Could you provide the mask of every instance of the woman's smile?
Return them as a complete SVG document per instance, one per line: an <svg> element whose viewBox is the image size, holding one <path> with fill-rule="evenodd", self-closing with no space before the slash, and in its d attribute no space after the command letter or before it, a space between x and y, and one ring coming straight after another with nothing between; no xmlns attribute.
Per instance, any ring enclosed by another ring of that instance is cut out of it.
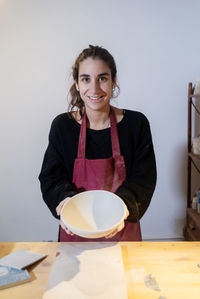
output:
<svg viewBox="0 0 200 299"><path fill-rule="evenodd" d="M102 100L104 96L88 96L89 100L91 100L93 102L98 102Z"/></svg>

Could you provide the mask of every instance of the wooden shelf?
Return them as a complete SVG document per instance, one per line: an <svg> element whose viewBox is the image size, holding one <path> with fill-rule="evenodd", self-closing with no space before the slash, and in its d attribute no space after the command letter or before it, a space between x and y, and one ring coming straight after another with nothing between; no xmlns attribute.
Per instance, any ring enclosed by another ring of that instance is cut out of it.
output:
<svg viewBox="0 0 200 299"><path fill-rule="evenodd" d="M188 98L193 98L200 99L200 95L196 95L192 94L188 96L190 97Z"/></svg>
<svg viewBox="0 0 200 299"><path fill-rule="evenodd" d="M197 211L192 209L193 208L188 208L187 211L187 221L186 236L186 240L189 241L200 241L200 214L197 213Z"/></svg>
<svg viewBox="0 0 200 299"><path fill-rule="evenodd" d="M190 152L188 152L188 157L190 157L190 161L187 162L190 163L190 185L191 183L191 166L192 164L200 175L200 169L199 164L198 166L195 162L195 160L200 160L200 155L194 154ZM189 196L188 198L188 202L189 202L190 198Z"/></svg>
<svg viewBox="0 0 200 299"><path fill-rule="evenodd" d="M197 154L191 153L193 152L188 152L188 156L192 158L200 159L200 153L199 155Z"/></svg>
<svg viewBox="0 0 200 299"><path fill-rule="evenodd" d="M193 101L189 96L189 104L191 104L196 111L199 116L200 114L200 112L196 105L195 105ZM196 95L195 97L196 99L200 99L200 96L197 97ZM192 97L193 99L194 97L195 96Z"/></svg>
<svg viewBox="0 0 200 299"><path fill-rule="evenodd" d="M188 208L187 211L188 214L191 215L195 223L197 223L200 227L200 214L196 212L198 211L191 208Z"/></svg>
<svg viewBox="0 0 200 299"><path fill-rule="evenodd" d="M195 167L198 173L198 177L200 174L200 169L198 161L200 160L200 155L196 154L195 154L191 151L192 147L192 136L193 116L192 118L193 110L196 115L200 115L200 111L193 101L193 99L200 99L200 95L195 95L194 92L194 85L191 83L189 83L188 88L188 142L187 165L187 211L186 213L187 217L186 223L185 236L187 241L200 241L200 214L197 213L197 211L190 208L191 205L192 193L193 192L192 187L193 176L195 175L192 170L192 167Z"/></svg>

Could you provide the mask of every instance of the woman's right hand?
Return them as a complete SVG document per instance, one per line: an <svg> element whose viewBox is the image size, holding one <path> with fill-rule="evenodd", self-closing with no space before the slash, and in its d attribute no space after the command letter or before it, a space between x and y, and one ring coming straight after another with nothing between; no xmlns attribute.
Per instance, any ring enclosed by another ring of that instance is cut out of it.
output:
<svg viewBox="0 0 200 299"><path fill-rule="evenodd" d="M67 197L67 198L60 202L58 206L56 208L57 215L60 216L61 211L63 206L70 198L71 197ZM70 235L74 235L65 225L61 219L60 221L60 225L65 232Z"/></svg>

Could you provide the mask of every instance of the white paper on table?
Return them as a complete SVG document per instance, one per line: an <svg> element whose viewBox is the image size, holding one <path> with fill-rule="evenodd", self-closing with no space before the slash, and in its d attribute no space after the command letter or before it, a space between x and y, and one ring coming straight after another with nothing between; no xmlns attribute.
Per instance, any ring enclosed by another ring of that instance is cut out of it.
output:
<svg viewBox="0 0 200 299"><path fill-rule="evenodd" d="M6 266L18 269L22 269L27 267L40 260L47 256L46 254L37 253L22 249L19 249L1 258L0 261L0 265Z"/></svg>
<svg viewBox="0 0 200 299"><path fill-rule="evenodd" d="M89 298L96 299L123 299L127 298L126 288L120 244L110 242L90 242L92 243L85 242L83 243L75 243L61 244L59 245L57 255L51 271L46 290L43 299L61 299L65 298L70 299L85 299Z"/></svg>

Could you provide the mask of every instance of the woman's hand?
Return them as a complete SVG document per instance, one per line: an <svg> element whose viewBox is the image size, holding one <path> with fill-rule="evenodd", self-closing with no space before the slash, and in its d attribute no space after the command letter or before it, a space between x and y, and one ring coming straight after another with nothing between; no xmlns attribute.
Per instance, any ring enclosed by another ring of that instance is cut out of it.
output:
<svg viewBox="0 0 200 299"><path fill-rule="evenodd" d="M67 197L67 198L60 202L58 206L56 208L57 215L60 216L61 211L63 206L70 198L71 197ZM60 225L65 232L70 235L74 235L65 225L61 219L60 221Z"/></svg>
<svg viewBox="0 0 200 299"><path fill-rule="evenodd" d="M124 222L127 218L129 216L129 212L126 205L125 206L126 210L124 219L117 227L113 232L106 236L105 237L106 239L111 238L114 236L120 231L124 228L125 224L125 222Z"/></svg>

